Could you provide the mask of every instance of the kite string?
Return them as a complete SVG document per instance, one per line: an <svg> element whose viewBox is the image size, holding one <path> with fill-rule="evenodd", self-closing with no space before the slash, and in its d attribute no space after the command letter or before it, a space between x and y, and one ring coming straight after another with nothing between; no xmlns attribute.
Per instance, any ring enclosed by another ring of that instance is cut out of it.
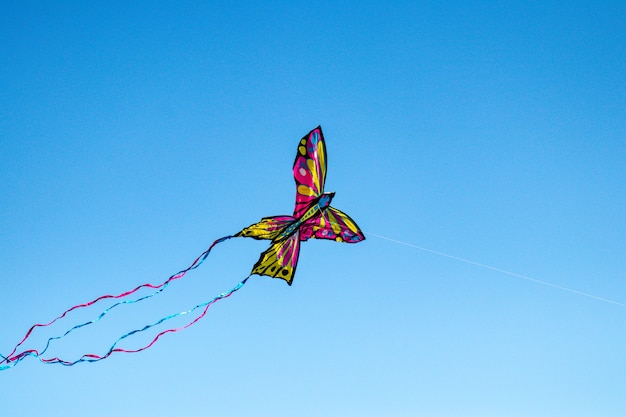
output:
<svg viewBox="0 0 626 417"><path fill-rule="evenodd" d="M118 299L126 297L133 294L143 288L147 288L158 289L153 293L139 298L135 300L126 300L117 303L108 308L95 319L88 322L77 325L68 330L61 336L49 338L45 348L40 354L43 354L48 348L52 340L56 340L66 336L74 330L94 323L98 321L108 313L112 309L121 304L129 304L138 302L152 297L164 291L169 285L173 281L184 277L187 272L200 266L205 260L214 246L235 236L229 235L216 240L199 256L193 261L189 267L171 276L159 285L148 283L140 285L131 290L115 295L104 295L84 304L79 304L69 308L60 315L48 323L39 323L30 327L26 334L22 339L7 356L0 354L0 363L9 362L17 350L31 335L35 328L49 326L53 324L57 321L66 317L68 313L78 309L91 306L102 300L109 299Z"/></svg>
<svg viewBox="0 0 626 417"><path fill-rule="evenodd" d="M522 279L558 289L599 301L616 305L623 307L626 307L626 303L619 302L614 300L598 296L571 288L556 284L534 278L506 270L481 263L452 255L431 249L395 239L369 232L366 232L368 235L402 245L426 252L440 256L446 257L452 259L479 267L491 270Z"/></svg>

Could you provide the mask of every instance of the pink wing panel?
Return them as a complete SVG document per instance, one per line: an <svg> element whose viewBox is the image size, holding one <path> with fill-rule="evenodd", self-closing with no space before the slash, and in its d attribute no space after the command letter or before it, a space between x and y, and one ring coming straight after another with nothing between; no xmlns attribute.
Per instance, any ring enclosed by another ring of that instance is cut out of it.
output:
<svg viewBox="0 0 626 417"><path fill-rule="evenodd" d="M294 217L299 217L305 212L312 201L323 193L326 171L326 151L325 144L321 127L318 127L310 132L301 139L293 167L294 178L296 183L296 202L294 210Z"/></svg>
<svg viewBox="0 0 626 417"><path fill-rule="evenodd" d="M321 215L312 218L300 227L300 240L304 241L310 238L327 239L350 243L358 243L366 238L356 223L346 214L332 207L328 207Z"/></svg>

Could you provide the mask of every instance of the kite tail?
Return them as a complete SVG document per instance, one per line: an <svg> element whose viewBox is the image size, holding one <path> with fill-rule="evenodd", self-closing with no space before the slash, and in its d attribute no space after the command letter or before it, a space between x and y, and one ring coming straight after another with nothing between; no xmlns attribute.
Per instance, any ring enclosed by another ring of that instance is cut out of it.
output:
<svg viewBox="0 0 626 417"><path fill-rule="evenodd" d="M115 295L104 295L86 303L76 305L71 307L55 318L51 321L46 323L39 323L32 325L21 340L7 356L0 354L0 369L1 370L14 366L14 362L18 357L20 362L24 356L38 356L44 353L50 345L51 341L60 339L66 336L74 330L97 322L111 310L121 304L132 304L152 297L164 291L169 285L173 281L184 277L188 271L198 268L206 259L214 246L237 236L229 235L216 240L199 256L186 268L171 276L166 280L160 284L156 284L146 283L138 286L131 290ZM122 299L135 293L143 288L147 288L156 289L157 291L137 299L121 301L111 306L105 310L94 320L74 326L62 335L48 339L46 346L40 353L32 354L37 350L30 350L24 351L16 355L17 350L32 334L36 328L50 326L59 320L64 318L71 312L78 309L91 306L102 300L109 299ZM5 362L12 365L2 366Z"/></svg>
<svg viewBox="0 0 626 417"><path fill-rule="evenodd" d="M245 285L250 276L248 276L231 289L217 296L206 302L199 304L188 310L166 316L151 324L146 325L142 328L133 330L123 335L116 340L104 355L90 354L85 354L75 361L70 361L64 360L58 357L48 358L41 357L42 354L36 350L27 350L13 357L4 358L9 361L7 365L0 366L0 371L10 368L14 366L28 356L32 356L38 359L43 363L48 364L60 364L66 366L72 366L78 363L85 362L96 362L107 358L116 352L129 353L134 353L143 351L153 346L161 336L167 333L173 333L187 328L196 323L205 316L210 306L218 301L229 297ZM151 342L140 348L136 349L126 349L116 347L119 342L135 334L143 332L168 320L181 316L193 313L195 311L203 308L200 315L182 327L168 329L160 332L153 338Z"/></svg>

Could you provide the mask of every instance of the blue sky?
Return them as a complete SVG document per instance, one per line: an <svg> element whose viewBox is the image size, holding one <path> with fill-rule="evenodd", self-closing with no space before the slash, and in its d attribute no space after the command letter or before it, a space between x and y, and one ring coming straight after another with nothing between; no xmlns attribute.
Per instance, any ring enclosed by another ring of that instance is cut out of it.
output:
<svg viewBox="0 0 626 417"><path fill-rule="evenodd" d="M332 204L352 216L369 237L357 246L316 241L304 243L294 285L255 275L241 291L212 307L206 318L184 332L166 336L148 351L68 368L26 360L0 375L2 410L8 416L136 415L305 416L622 416L626 414L626 116L626 7L623 2L438 2L272 2L189 2L3 3L0 7L0 263L0 353L8 353L31 324L52 319L64 309L106 293L119 293L145 282L158 283L187 266L217 238L234 233L265 216L292 213L295 192L291 169L299 138L320 123L325 132L328 154L327 190L337 192ZM144 305L122 306L103 321L56 344L54 353L74 359L86 352L103 353L116 337L134 327L195 305L229 289L246 276L268 243L236 238L216 247L204 265ZM423 247L618 302L613 304L424 251L405 244ZM98 305L34 336L30 348L39 348L43 340L103 311Z"/></svg>

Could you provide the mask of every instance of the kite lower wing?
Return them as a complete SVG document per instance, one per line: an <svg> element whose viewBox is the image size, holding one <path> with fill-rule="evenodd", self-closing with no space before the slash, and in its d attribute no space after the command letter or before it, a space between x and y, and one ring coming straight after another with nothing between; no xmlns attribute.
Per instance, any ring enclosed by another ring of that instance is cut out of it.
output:
<svg viewBox="0 0 626 417"><path fill-rule="evenodd" d="M287 239L273 242L269 249L261 254L261 256L250 274L266 275L270 277L284 279L291 286L297 265L300 246L300 241L299 232L297 231Z"/></svg>

